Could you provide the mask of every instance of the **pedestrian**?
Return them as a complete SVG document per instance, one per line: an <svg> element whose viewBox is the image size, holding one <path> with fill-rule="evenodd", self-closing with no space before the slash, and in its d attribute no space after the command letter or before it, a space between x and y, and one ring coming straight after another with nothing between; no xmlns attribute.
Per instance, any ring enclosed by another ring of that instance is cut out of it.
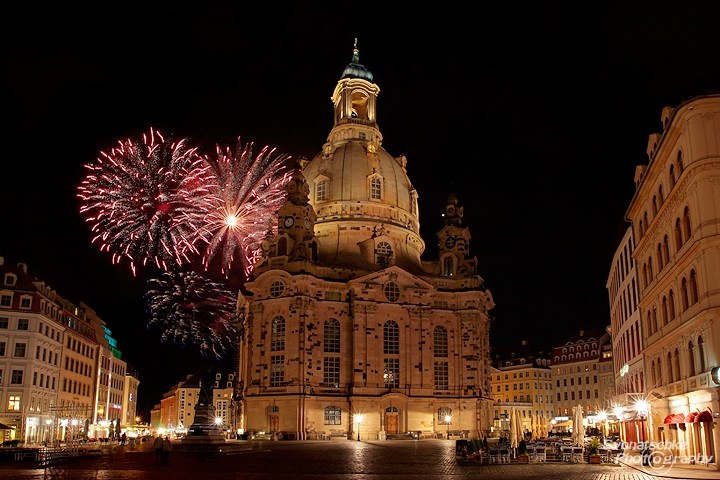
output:
<svg viewBox="0 0 720 480"><path fill-rule="evenodd" d="M121 443L120 441L121 446L124 446L126 442L127 438L126 433L123 432L121 436Z"/></svg>
<svg viewBox="0 0 720 480"><path fill-rule="evenodd" d="M156 462L161 462L162 460L163 444L163 439L161 435L158 435L155 439L153 444L155 451Z"/></svg>
<svg viewBox="0 0 720 480"><path fill-rule="evenodd" d="M162 443L162 463L167 463L169 462L169 458L172 447L169 437L170 436L166 436Z"/></svg>

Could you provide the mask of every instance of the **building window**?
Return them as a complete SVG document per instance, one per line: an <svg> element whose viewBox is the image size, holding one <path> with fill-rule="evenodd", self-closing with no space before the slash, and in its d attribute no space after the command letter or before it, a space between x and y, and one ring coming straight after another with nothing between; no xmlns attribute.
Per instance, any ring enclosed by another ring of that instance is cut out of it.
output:
<svg viewBox="0 0 720 480"><path fill-rule="evenodd" d="M322 201L326 200L326 189L327 181L324 179L319 182L318 183L316 189L316 201Z"/></svg>
<svg viewBox="0 0 720 480"><path fill-rule="evenodd" d="M11 384L22 384L23 382L23 370L12 370L11 379Z"/></svg>
<svg viewBox="0 0 720 480"><path fill-rule="evenodd" d="M689 292L689 304L694 305L698 300L697 277L695 270L694 269L690 271Z"/></svg>
<svg viewBox="0 0 720 480"><path fill-rule="evenodd" d="M448 357L448 340L447 331L444 327L440 326L436 326L434 330L434 357Z"/></svg>
<svg viewBox="0 0 720 480"><path fill-rule="evenodd" d="M675 169L674 165L671 165L669 169L669 177L671 191L674 186L675 186L676 182Z"/></svg>
<svg viewBox="0 0 720 480"><path fill-rule="evenodd" d="M31 306L31 298L27 297L23 297L20 301L20 308L25 309L29 309Z"/></svg>
<svg viewBox="0 0 720 480"><path fill-rule="evenodd" d="M692 234L691 229L690 218L689 207L685 207L683 214L682 224L683 230L683 241L686 242L689 240Z"/></svg>
<svg viewBox="0 0 720 480"><path fill-rule="evenodd" d="M271 356L270 386L281 386L284 382L284 355L279 355L275 356Z"/></svg>
<svg viewBox="0 0 720 480"><path fill-rule="evenodd" d="M384 285L384 293L388 301L393 302L397 302L400 297L400 289L398 285L394 282L390 281Z"/></svg>
<svg viewBox="0 0 720 480"><path fill-rule="evenodd" d="M448 255L443 260L443 276L453 276L454 274L454 261L453 257Z"/></svg>
<svg viewBox="0 0 720 480"><path fill-rule="evenodd" d="M9 319L4 317L0 317L0 329L8 329L9 323Z"/></svg>
<svg viewBox="0 0 720 480"><path fill-rule="evenodd" d="M397 323L393 320L389 320L384 324L383 331L383 354L399 354L399 328Z"/></svg>
<svg viewBox="0 0 720 480"><path fill-rule="evenodd" d="M378 243L375 248L375 261L378 265L383 266L389 266L391 262L393 256L393 252L391 247L389 243L384 241Z"/></svg>
<svg viewBox="0 0 720 480"><path fill-rule="evenodd" d="M684 311L688 308L689 304L688 290L687 283L687 279L683 278L681 282L681 293L682 311Z"/></svg>
<svg viewBox="0 0 720 480"><path fill-rule="evenodd" d="M677 156L677 161L676 163L677 167L677 171L678 177L681 176L684 170L683 154L681 150L679 150Z"/></svg>
<svg viewBox="0 0 720 480"><path fill-rule="evenodd" d="M399 373L400 369L399 360L398 358L384 358L384 383L385 387L390 388L399 388L400 382Z"/></svg>
<svg viewBox="0 0 720 480"><path fill-rule="evenodd" d="M682 248L683 242L682 235L681 222L679 218L676 218L675 222L675 226L673 232L675 240L675 246L676 250L680 250Z"/></svg>
<svg viewBox="0 0 720 480"><path fill-rule="evenodd" d="M29 330L29 319L19 319L18 322L17 330Z"/></svg>
<svg viewBox="0 0 720 480"><path fill-rule="evenodd" d="M340 325L337 319L329 319L325 321L324 328L324 352L331 353L340 353Z"/></svg>
<svg viewBox="0 0 720 480"><path fill-rule="evenodd" d="M16 343L15 346L14 353L14 357L24 358L26 355L26 343Z"/></svg>
<svg viewBox="0 0 720 480"><path fill-rule="evenodd" d="M271 341L271 351L283 351L285 348L285 319L280 316L274 318L272 322Z"/></svg>
<svg viewBox="0 0 720 480"><path fill-rule="evenodd" d="M276 298L282 295L284 291L285 287L284 283L281 281L276 281L271 284L270 289L270 296Z"/></svg>
<svg viewBox="0 0 720 480"><path fill-rule="evenodd" d="M340 372L340 357L325 357L323 364L323 385L327 387L339 388Z"/></svg>
<svg viewBox="0 0 720 480"><path fill-rule="evenodd" d="M0 342L0 357L4 357L5 356L6 348L6 342ZM0 384L1 386L1 382Z"/></svg>
<svg viewBox="0 0 720 480"><path fill-rule="evenodd" d="M697 344L698 352L698 373L704 373L706 369L705 356L705 350L703 338L700 336L697 341L698 345Z"/></svg>
<svg viewBox="0 0 720 480"><path fill-rule="evenodd" d="M371 179L371 184L370 188L371 192L370 198L373 199L381 199L382 183L380 178L379 177L375 177Z"/></svg>
<svg viewBox="0 0 720 480"><path fill-rule="evenodd" d="M18 395L10 395L8 398L8 403L7 410L10 411L20 411L20 398L22 398Z"/></svg>
<svg viewBox="0 0 720 480"><path fill-rule="evenodd" d="M435 390L448 390L449 386L448 381L448 361L443 361L441 362L434 362L434 380Z"/></svg>
<svg viewBox="0 0 720 480"><path fill-rule="evenodd" d="M671 321L675 319L675 311L674 298L674 294L672 290L669 291L668 300L668 308L669 320Z"/></svg>
<svg viewBox="0 0 720 480"><path fill-rule="evenodd" d="M341 425L341 408L337 406L330 406L325 408L324 413L324 424L329 425Z"/></svg>
<svg viewBox="0 0 720 480"><path fill-rule="evenodd" d="M437 412L438 418L438 425L452 425L452 409L449 407L440 407Z"/></svg>
<svg viewBox="0 0 720 480"><path fill-rule="evenodd" d="M11 305L12 295L3 294L1 295L0 296L0 307L10 307Z"/></svg>

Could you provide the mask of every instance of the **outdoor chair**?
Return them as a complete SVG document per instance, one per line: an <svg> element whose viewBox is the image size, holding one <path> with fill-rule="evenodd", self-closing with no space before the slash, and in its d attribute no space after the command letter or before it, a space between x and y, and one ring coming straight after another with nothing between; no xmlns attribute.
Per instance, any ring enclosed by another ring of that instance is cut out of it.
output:
<svg viewBox="0 0 720 480"><path fill-rule="evenodd" d="M501 462L500 451L499 449L490 449L489 455L490 463L499 463Z"/></svg>
<svg viewBox="0 0 720 480"><path fill-rule="evenodd" d="M501 448L499 452L500 452L500 459L501 463L505 462L509 463L510 461L510 450L507 448Z"/></svg>
<svg viewBox="0 0 720 480"><path fill-rule="evenodd" d="M578 463L582 462L583 458L583 447L573 447L572 452L572 461Z"/></svg>
<svg viewBox="0 0 720 480"><path fill-rule="evenodd" d="M540 462L546 462L546 447L544 446L539 446L535 448L535 451L534 460Z"/></svg>
<svg viewBox="0 0 720 480"><path fill-rule="evenodd" d="M568 447L565 446L561 447L561 451L562 461L565 462L572 462L573 460L573 452L572 447Z"/></svg>
<svg viewBox="0 0 720 480"><path fill-rule="evenodd" d="M599 450L599 451L601 458L601 462L606 463L610 463L611 461L612 454L610 450L608 449L603 448Z"/></svg>

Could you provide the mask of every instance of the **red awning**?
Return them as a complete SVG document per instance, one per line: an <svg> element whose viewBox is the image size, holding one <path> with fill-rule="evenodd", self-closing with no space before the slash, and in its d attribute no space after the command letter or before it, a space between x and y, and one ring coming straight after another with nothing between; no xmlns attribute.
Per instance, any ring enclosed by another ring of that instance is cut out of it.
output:
<svg viewBox="0 0 720 480"><path fill-rule="evenodd" d="M704 411L699 413L694 417L693 422L694 423L712 422L713 420L711 413L707 411Z"/></svg>
<svg viewBox="0 0 720 480"><path fill-rule="evenodd" d="M680 413L678 414L672 414L667 416L664 421L665 424L676 424L685 423L685 419L684 414Z"/></svg>
<svg viewBox="0 0 720 480"><path fill-rule="evenodd" d="M692 412L685 417L685 423L692 423L696 420L694 419L700 414L697 412Z"/></svg>

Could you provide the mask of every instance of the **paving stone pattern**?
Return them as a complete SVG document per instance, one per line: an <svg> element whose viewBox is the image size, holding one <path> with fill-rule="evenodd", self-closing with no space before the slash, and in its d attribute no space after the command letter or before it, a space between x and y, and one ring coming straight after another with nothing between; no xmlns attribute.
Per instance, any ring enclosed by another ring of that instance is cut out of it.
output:
<svg viewBox="0 0 720 480"><path fill-rule="evenodd" d="M116 453L79 458L51 468L40 469L16 463L0 465L0 479L10 478L14 480L37 479L97 480L192 479L224 480L228 479L247 480L314 479L326 480L439 479L504 479L647 480L659 478L623 465L603 465L548 463L523 465L513 464L476 465L458 463L454 456L454 441L401 441L369 442L337 441L312 442L247 442L244 449L238 453L208 457L200 457L188 454L172 453L168 464L155 463L154 453L117 449Z"/></svg>

